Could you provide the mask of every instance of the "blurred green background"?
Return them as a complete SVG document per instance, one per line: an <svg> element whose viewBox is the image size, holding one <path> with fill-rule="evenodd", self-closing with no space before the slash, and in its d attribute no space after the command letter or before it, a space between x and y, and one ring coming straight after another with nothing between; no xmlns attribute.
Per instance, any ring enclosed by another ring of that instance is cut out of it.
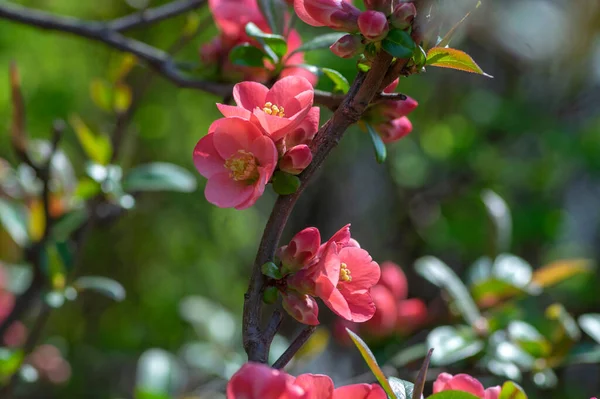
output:
<svg viewBox="0 0 600 399"><path fill-rule="evenodd" d="M392 260L402 265L409 278L411 296L432 300L439 291L411 271L414 260L425 255L436 255L460 273L479 256L493 254L493 234L480 193L487 188L496 191L510 207L513 223L510 251L538 267L558 258L597 258L600 254L600 96L600 3L588 1L516 0L499 2L485 1L461 28L452 45L468 52L493 79L437 68L401 81L398 90L416 99L420 105L410 117L415 129L407 138L388 147L388 162L377 165L368 136L352 127L299 202L283 238L307 226L317 226L326 238L346 223L352 223L352 234L379 261ZM186 346L200 337L225 335L222 345L239 344L239 332L231 333L241 317L242 301L258 241L275 196L270 190L253 208L242 212L210 206L202 194L204 179L197 175L199 187L195 193L150 193L137 197L136 207L111 224L95 227L86 243L80 275L102 275L121 282L127 293L126 300L118 303L95 293L85 293L53 312L41 341L56 345L70 363L73 373L68 383L56 385L41 382L19 387L22 394L31 397L131 398L139 356L150 348L162 348L195 365L189 369L184 383L173 377L172 385L184 384L191 397L201 397L220 384L205 371L214 367L210 359L217 344ZM90 98L90 81L108 76L123 56L99 43L59 33L43 31L0 20L0 64L7 77L9 61L15 61L20 69L27 113L27 129L33 138L50 138L52 120L77 114L96 132L111 132L115 116L99 109ZM119 163L125 172L134 165L154 161L172 162L195 173L191 157L193 147L219 115L215 103L223 100L199 91L179 89L161 78L154 79L130 125ZM87 19L106 20L136 11L127 1L27 0L15 3ZM576 398L600 392L598 365L580 369L564 368L559 372L560 387L536 396L533 386L530 397ZM597 275L557 288L551 295L576 314L600 310ZM167 48L182 34L188 15L127 33L156 47ZM0 156L16 165L9 138L11 104L8 78L0 79L0 117L6 134L0 135ZM355 73L355 62L338 59L325 50L306 55L308 63L337 69L350 79ZM199 48L218 32L210 24L175 57L187 63L199 63ZM80 177L84 176L85 155L70 127L61 143ZM351 365L334 368L333 352L325 352L316 371L329 372L343 382L358 372ZM463 0L444 5L445 30L461 18L476 2ZM207 328L201 309L215 315L214 305L188 296L202 296L229 311ZM134 88L145 83L145 67L136 66L126 81ZM11 264L19 257L4 244L1 259ZM313 29L297 23L305 39L315 34ZM210 17L207 8L194 13L203 21ZM294 332L294 324L287 319L284 336ZM331 84L323 79L318 88L331 89ZM149 352L164 361L165 353ZM165 2L149 1L152 7Z"/></svg>

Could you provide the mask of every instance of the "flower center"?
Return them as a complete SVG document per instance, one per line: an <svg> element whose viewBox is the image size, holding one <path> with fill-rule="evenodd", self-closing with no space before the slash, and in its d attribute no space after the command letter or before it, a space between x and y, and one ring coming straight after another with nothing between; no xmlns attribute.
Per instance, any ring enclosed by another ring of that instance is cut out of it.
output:
<svg viewBox="0 0 600 399"><path fill-rule="evenodd" d="M340 282L351 282L352 280L351 272L345 263L341 263L339 279Z"/></svg>
<svg viewBox="0 0 600 399"><path fill-rule="evenodd" d="M230 170L230 177L236 181L255 181L259 176L256 159L253 153L243 150L240 150L225 161L225 167Z"/></svg>
<svg viewBox="0 0 600 399"><path fill-rule="evenodd" d="M279 106L270 102L266 102L263 108L263 111L268 114L271 115L280 117L284 117L285 115L284 111L285 111L283 106Z"/></svg>

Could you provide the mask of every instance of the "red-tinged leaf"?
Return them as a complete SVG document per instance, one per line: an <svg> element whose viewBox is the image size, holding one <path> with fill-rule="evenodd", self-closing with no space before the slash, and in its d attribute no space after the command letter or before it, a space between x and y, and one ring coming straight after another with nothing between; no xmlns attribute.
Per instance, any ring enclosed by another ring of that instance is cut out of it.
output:
<svg viewBox="0 0 600 399"><path fill-rule="evenodd" d="M456 49L441 47L434 47L429 50L427 54L427 61L426 65L454 69L482 75L489 77L493 77L490 75L485 73L475 62L469 55L462 51Z"/></svg>
<svg viewBox="0 0 600 399"><path fill-rule="evenodd" d="M427 356L424 360L416 380L412 397L412 399L421 399L423 392L426 380L427 373L430 362L431 357L434 349L432 347L428 352Z"/></svg>
<svg viewBox="0 0 600 399"><path fill-rule="evenodd" d="M379 366L372 352L365 342L356 334L350 330L346 328L347 332L361 354L363 358L374 375L379 383L389 396L391 398L397 398L385 375Z"/></svg>

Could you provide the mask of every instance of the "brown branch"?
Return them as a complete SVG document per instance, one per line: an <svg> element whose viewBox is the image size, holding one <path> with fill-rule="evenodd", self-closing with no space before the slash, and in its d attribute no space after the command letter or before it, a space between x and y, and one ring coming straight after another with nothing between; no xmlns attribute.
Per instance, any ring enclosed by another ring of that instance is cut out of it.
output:
<svg viewBox="0 0 600 399"><path fill-rule="evenodd" d="M250 361L266 363L268 356L269 345L264 342L260 319L262 304L262 292L264 288L265 279L261 272L261 265L272 260L283 230L291 212L296 202L314 175L330 152L339 142L347 128L358 121L375 96L390 65L392 58L388 53L381 52L375 61L371 70L367 73L359 73L347 95L330 120L320 129L311 146L313 154L313 159L311 163L300 176L301 184L296 193L282 196L278 198L265 228L254 264L253 270L244 302L243 327L243 344Z"/></svg>
<svg viewBox="0 0 600 399"><path fill-rule="evenodd" d="M174 17L201 7L206 4L207 0L178 0L155 8L151 8L116 19L108 23L109 29L120 32L136 28L144 27L157 22Z"/></svg>
<svg viewBox="0 0 600 399"><path fill-rule="evenodd" d="M316 330L316 326L306 326L281 356L274 362L272 367L276 369L281 369L285 367L291 360L298 351L308 340L312 334Z"/></svg>
<svg viewBox="0 0 600 399"><path fill-rule="evenodd" d="M178 70L174 61L168 53L142 42L124 36L110 27L110 23L83 20L74 18L54 15L49 13L11 4L0 3L0 18L44 29L68 33L93 40L107 45L118 50L133 54L158 73L179 87L197 89L223 97L232 91L232 85L201 80L189 77Z"/></svg>

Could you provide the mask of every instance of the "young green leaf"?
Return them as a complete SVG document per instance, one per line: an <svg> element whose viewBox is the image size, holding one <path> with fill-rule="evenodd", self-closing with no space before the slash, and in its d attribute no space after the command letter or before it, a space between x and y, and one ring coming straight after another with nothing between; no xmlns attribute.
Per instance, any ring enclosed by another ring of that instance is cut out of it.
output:
<svg viewBox="0 0 600 399"><path fill-rule="evenodd" d="M112 91L107 81L97 78L91 81L90 86L90 95L92 100L94 104L104 111L109 112L112 110Z"/></svg>
<svg viewBox="0 0 600 399"><path fill-rule="evenodd" d="M366 123L367 130L371 139L375 153L376 159L379 164L384 163L387 157L387 151L386 147L378 133L375 130L370 124Z"/></svg>
<svg viewBox="0 0 600 399"><path fill-rule="evenodd" d="M18 204L9 202L2 198L0 198L0 223L16 244L22 247L27 245L30 239L29 237L27 225L26 209Z"/></svg>
<svg viewBox="0 0 600 399"><path fill-rule="evenodd" d="M427 55L425 51L421 46L417 46L414 51L413 56L413 60L415 64L418 68L420 68L424 67L427 61Z"/></svg>
<svg viewBox="0 0 600 399"><path fill-rule="evenodd" d="M298 189L300 185L300 179L296 176L280 171L274 173L272 180L273 188L276 193L280 195L289 195L295 193Z"/></svg>
<svg viewBox="0 0 600 399"><path fill-rule="evenodd" d="M451 326L441 326L432 330L427 337L427 347L435 349L431 361L437 366L442 366L455 363L468 358L475 356L483 350L484 346L483 342L478 338L470 327L462 325L457 327Z"/></svg>
<svg viewBox="0 0 600 399"><path fill-rule="evenodd" d="M123 113L128 110L132 103L133 95L131 88L127 85L122 83L115 84L114 91L113 106L114 110L118 113Z"/></svg>
<svg viewBox="0 0 600 399"><path fill-rule="evenodd" d="M157 162L153 163L145 164L132 168L123 180L123 189L128 192L141 191L163 191L192 192L196 190L197 185L197 181L194 175L187 170L177 165L168 163Z"/></svg>
<svg viewBox="0 0 600 399"><path fill-rule="evenodd" d="M91 290L96 291L114 300L119 302L124 300L126 296L125 290L120 283L110 278L98 276L83 276L75 280L73 285L76 290L79 291Z"/></svg>
<svg viewBox="0 0 600 399"><path fill-rule="evenodd" d="M277 300L279 294L279 290L275 286L266 287L263 293L263 301L267 304L274 304Z"/></svg>
<svg viewBox="0 0 600 399"><path fill-rule="evenodd" d="M527 396L522 388L517 384L511 381L506 381L503 385L500 392L499 399L527 399Z"/></svg>
<svg viewBox="0 0 600 399"><path fill-rule="evenodd" d="M456 49L441 47L434 47L429 50L427 54L427 65L446 68L454 69L477 74L492 78L492 76L484 72L469 55L462 51Z"/></svg>
<svg viewBox="0 0 600 399"><path fill-rule="evenodd" d="M334 83L334 91L339 91L345 94L349 91L350 85L347 79L339 72L333 69L327 68L321 68L322 72Z"/></svg>
<svg viewBox="0 0 600 399"><path fill-rule="evenodd" d="M414 387L414 383L407 381L394 377L389 377L388 381L394 394L397 399L411 399L413 395Z"/></svg>
<svg viewBox="0 0 600 399"><path fill-rule="evenodd" d="M278 64L280 60L287 52L287 42L283 36L265 33L253 23L251 22L246 25L246 33L251 37L258 41L266 52L267 56L269 56L275 64Z"/></svg>
<svg viewBox="0 0 600 399"><path fill-rule="evenodd" d="M104 165L108 164L112 155L112 146L109 137L103 134L94 134L88 126L83 121L78 115L72 115L69 119L70 123L74 130L84 151L89 158L99 164Z"/></svg>
<svg viewBox="0 0 600 399"><path fill-rule="evenodd" d="M279 268L275 263L271 262L266 262L268 263L263 264L261 268L261 271L263 275L270 277L274 279L278 280L282 278L282 276L281 272Z"/></svg>
<svg viewBox="0 0 600 399"><path fill-rule="evenodd" d="M355 344L363 358L374 375L379 383L385 391L391 398L396 398L393 390L385 375L379 366L372 352L365 342L356 334L347 328L346 330L354 344Z"/></svg>
<svg viewBox="0 0 600 399"><path fill-rule="evenodd" d="M345 33L329 33L322 35L318 36L306 42L296 49L290 54L301 52L305 52L322 49L327 49L342 37L346 35Z"/></svg>
<svg viewBox="0 0 600 399"><path fill-rule="evenodd" d="M245 43L240 45L236 46L231 50L229 54L229 58L232 63L236 65L248 67L263 67L265 54L259 49L253 46L248 43Z"/></svg>
<svg viewBox="0 0 600 399"><path fill-rule="evenodd" d="M396 29L390 31L387 36L382 42L382 48L391 55L397 58L411 58L416 47L415 43L411 37L407 32L403 30Z"/></svg>

